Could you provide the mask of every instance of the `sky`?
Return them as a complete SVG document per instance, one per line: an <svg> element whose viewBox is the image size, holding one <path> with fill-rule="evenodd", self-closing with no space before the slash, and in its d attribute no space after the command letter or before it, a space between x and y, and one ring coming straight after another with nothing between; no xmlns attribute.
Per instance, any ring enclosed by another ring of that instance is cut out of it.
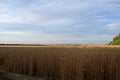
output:
<svg viewBox="0 0 120 80"><path fill-rule="evenodd" d="M109 43L112 39L114 37L120 33L120 0L0 0L0 43L17 44L105 44Z"/></svg>

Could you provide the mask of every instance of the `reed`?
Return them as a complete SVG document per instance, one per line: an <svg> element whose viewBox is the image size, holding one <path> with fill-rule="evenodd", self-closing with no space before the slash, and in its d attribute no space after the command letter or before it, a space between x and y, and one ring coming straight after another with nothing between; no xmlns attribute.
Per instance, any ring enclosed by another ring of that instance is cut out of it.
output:
<svg viewBox="0 0 120 80"><path fill-rule="evenodd" d="M95 47L97 46L90 47L92 46L76 47L72 46L72 47L32 47L22 47L24 46L18 47L14 47L0 47L0 65L2 65L6 71L13 72L11 73L23 74L36 77L45 77L46 79L50 78L53 80L120 80L120 47L113 47L109 46L103 47Z"/></svg>

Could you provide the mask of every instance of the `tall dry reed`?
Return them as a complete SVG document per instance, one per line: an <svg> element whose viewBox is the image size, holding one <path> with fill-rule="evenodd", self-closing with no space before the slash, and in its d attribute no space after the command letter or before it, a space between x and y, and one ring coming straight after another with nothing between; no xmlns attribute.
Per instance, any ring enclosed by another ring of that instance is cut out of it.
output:
<svg viewBox="0 0 120 80"><path fill-rule="evenodd" d="M46 77L46 79L50 78L55 80L120 80L120 47L0 47L0 65L4 66L4 69L10 72L28 75L36 77Z"/></svg>

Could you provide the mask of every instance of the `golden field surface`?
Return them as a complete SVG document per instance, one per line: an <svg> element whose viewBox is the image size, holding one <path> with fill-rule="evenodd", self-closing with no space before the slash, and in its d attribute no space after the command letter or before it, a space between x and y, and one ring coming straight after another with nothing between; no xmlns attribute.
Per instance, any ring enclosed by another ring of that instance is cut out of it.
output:
<svg viewBox="0 0 120 80"><path fill-rule="evenodd" d="M6 71L13 73L19 74L32 76L38 78L36 77L46 78L43 80L120 80L120 48L119 46L95 45L91 45L85 46L87 45L84 45L80 46L0 46L0 66Z"/></svg>

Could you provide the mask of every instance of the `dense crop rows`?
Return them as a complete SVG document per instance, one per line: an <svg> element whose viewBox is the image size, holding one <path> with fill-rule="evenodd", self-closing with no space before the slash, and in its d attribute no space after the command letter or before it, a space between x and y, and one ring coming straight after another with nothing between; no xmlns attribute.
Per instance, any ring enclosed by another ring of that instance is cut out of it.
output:
<svg viewBox="0 0 120 80"><path fill-rule="evenodd" d="M120 47L0 47L0 65L7 71L15 73L28 75L36 77L46 77L46 79L49 78L60 80L120 80Z"/></svg>

